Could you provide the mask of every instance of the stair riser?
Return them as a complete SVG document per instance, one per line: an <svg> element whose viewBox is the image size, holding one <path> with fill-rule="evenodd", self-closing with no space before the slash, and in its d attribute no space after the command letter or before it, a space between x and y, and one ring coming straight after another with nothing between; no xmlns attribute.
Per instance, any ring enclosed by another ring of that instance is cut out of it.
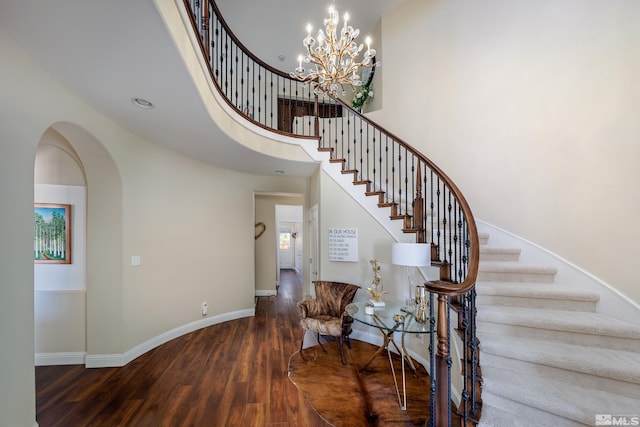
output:
<svg viewBox="0 0 640 427"><path fill-rule="evenodd" d="M631 383L624 381L592 375L588 373L574 371L525 361L493 354L483 350L482 355L482 367L484 375L490 375L492 369L506 370L513 371L515 378L520 373L535 375L599 390L640 399L640 384Z"/></svg>
<svg viewBox="0 0 640 427"><path fill-rule="evenodd" d="M518 254L506 253L482 253L481 251L480 257L480 261L518 261L519 257L519 252Z"/></svg>
<svg viewBox="0 0 640 427"><path fill-rule="evenodd" d="M580 345L601 347L616 350L620 350L636 352L640 353L640 346L638 346L638 340L609 336L589 334L574 332L534 328L523 326L500 323L486 322L478 318L477 325L478 335L481 335L483 331L494 334L533 339L547 340Z"/></svg>
<svg viewBox="0 0 640 427"><path fill-rule="evenodd" d="M518 261L520 256L521 250L518 248L504 248L481 245L480 250L480 261Z"/></svg>
<svg viewBox="0 0 640 427"><path fill-rule="evenodd" d="M495 393L492 386L490 391L488 388L483 391L483 405L489 405L514 414L518 414L522 418L530 421L529 425L539 427L545 426L562 427L584 427L584 424L573 421L547 412L507 398Z"/></svg>
<svg viewBox="0 0 640 427"><path fill-rule="evenodd" d="M543 283L553 283L555 274L553 273L541 273L518 271L479 271L477 279L479 281L504 282L520 282Z"/></svg>
<svg viewBox="0 0 640 427"><path fill-rule="evenodd" d="M561 310L572 311L595 312L596 306L596 301L579 301L552 299L520 297L515 296L493 295L484 295L478 294L476 300L477 306L486 305L508 306L530 308L552 309Z"/></svg>

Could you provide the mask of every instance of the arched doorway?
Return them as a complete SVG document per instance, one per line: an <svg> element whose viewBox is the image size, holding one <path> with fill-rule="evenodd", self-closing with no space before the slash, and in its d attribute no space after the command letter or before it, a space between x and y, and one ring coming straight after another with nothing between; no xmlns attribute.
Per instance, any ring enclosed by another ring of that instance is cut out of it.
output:
<svg viewBox="0 0 640 427"><path fill-rule="evenodd" d="M72 212L83 213L79 205L84 203L86 225L79 225L75 235L85 231L85 240L77 244L72 253L72 259L79 263L84 263L83 278L67 282L57 276L54 290L35 302L36 328L36 341L39 333L49 334L36 350L42 356L40 362L85 363L88 367L97 366L91 362L92 355L122 353L122 238L122 187L119 172L111 156L96 138L80 126L66 122L59 122L50 127L43 135L40 148L44 151L37 154L34 169L35 174L47 171L35 182L55 179L55 185L62 187L50 200L54 200L71 187L80 187L84 189L84 201L80 198L73 199L76 206ZM36 282L34 277L34 287L53 287L52 281ZM72 330L65 334L59 332L64 325L73 325ZM80 351L80 333L84 333L84 351ZM73 314L61 315L66 306L72 308ZM70 184L78 184L82 176L84 187ZM82 315L84 319L82 326L77 324ZM67 172L61 169L70 167L75 171ZM72 264L67 270L80 266ZM47 166L39 162L46 159Z"/></svg>
<svg viewBox="0 0 640 427"><path fill-rule="evenodd" d="M44 243L43 231L35 232L34 251L34 306L35 366L50 365L84 364L86 350L86 180L82 163L72 146L62 135L50 127L42 136L36 154L34 172L34 204L39 207L34 211L34 216L46 221L47 211L64 207L66 233L64 263L59 263L54 260L43 260L39 250ZM42 228L47 229L47 224Z"/></svg>

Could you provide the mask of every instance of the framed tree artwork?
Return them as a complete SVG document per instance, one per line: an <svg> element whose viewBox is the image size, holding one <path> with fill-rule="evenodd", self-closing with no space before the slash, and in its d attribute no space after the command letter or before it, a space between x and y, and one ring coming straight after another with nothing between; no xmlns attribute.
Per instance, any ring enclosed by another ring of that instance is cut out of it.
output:
<svg viewBox="0 0 640 427"><path fill-rule="evenodd" d="M34 262L48 264L71 264L71 205L65 204L36 203L34 206Z"/></svg>

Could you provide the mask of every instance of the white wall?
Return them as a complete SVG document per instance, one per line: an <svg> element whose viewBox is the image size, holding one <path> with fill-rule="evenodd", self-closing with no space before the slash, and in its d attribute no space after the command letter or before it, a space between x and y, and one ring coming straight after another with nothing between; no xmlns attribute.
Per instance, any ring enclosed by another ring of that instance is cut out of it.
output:
<svg viewBox="0 0 640 427"><path fill-rule="evenodd" d="M464 0L411 0L383 19L384 71L383 77L384 109L371 116L431 158L451 176L467 197L476 217L520 236L555 253L605 281L640 303L639 265L635 260L636 242L640 240L640 200L633 186L640 178L639 158L640 106L637 78L640 67L640 3L633 0L562 0L544 3L520 0L490 0L479 2Z"/></svg>
<svg viewBox="0 0 640 427"><path fill-rule="evenodd" d="M251 314L254 301L254 268L246 268L254 263L253 196L258 191L305 193L305 180L297 178L252 176L219 169L175 154L124 130L79 100L43 73L0 28L0 49L3 53L3 73L0 84L0 198L2 205L0 260L0 426L31 426L35 423L34 332L34 271L32 251L35 153L42 136L52 127L73 146L85 169L87 185L87 355L100 363L116 365L163 339L187 325L201 325L200 303L206 299L209 303L209 318L216 319L226 313ZM141 266L133 267L130 262L133 255L141 256ZM254 142L260 146L267 143L254 134Z"/></svg>
<svg viewBox="0 0 640 427"><path fill-rule="evenodd" d="M367 289L372 284L373 272L370 260L375 259L379 261L381 268L381 275L384 286L384 291L388 292L382 299L404 301L409 297L409 286L405 267L393 265L391 261L391 248L396 239L374 218L330 177L322 172L318 178L320 182L320 270L320 280L333 280L356 284L362 288L356 293L355 302L371 299ZM332 228L356 228L358 232L358 262L329 261L328 232ZM405 345L419 361L428 369L429 360L428 337L410 334ZM354 322L355 338L381 344L381 334L373 328ZM423 274L428 274L430 279L437 277L437 270L428 267L423 269ZM458 379L454 378L454 386L459 390L461 386ZM406 242L411 241L410 236L406 236ZM459 363L454 361L454 371Z"/></svg>
<svg viewBox="0 0 640 427"><path fill-rule="evenodd" d="M334 181L324 172L320 177L320 225L319 229L320 249L320 280L331 280L342 281L355 284L361 287L356 296L356 300L366 299L370 297L366 289L370 285L373 278L373 271L369 261L376 258L381 264L384 289L389 293L388 297L403 301L407 298L409 289L406 283L405 268L391 265L391 251L392 243L396 241L390 233ZM353 228L358 229L357 262L329 261L329 250L328 233L331 228Z"/></svg>
<svg viewBox="0 0 640 427"><path fill-rule="evenodd" d="M46 126L42 126L43 117L38 114L25 114L33 107L18 103L28 93L37 97L40 89L45 89L39 84L40 74L24 67L26 60L8 38L5 32L0 29L0 49L3 53L3 69L0 87L3 96L0 101L0 199L2 209L0 256L0 329L0 412L3 426L32 426L35 422L34 328L33 260L32 253L33 223L33 170L36 148Z"/></svg>

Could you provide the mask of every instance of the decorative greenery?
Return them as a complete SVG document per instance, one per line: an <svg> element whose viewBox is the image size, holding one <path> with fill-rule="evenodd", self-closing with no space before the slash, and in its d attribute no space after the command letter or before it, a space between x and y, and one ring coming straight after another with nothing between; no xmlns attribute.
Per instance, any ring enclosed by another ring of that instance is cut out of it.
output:
<svg viewBox="0 0 640 427"><path fill-rule="evenodd" d="M373 89L373 85L372 83L368 85L364 85L360 86L359 90L355 93L354 97L351 103L351 106L358 111L362 112L364 105L372 99L374 95Z"/></svg>

